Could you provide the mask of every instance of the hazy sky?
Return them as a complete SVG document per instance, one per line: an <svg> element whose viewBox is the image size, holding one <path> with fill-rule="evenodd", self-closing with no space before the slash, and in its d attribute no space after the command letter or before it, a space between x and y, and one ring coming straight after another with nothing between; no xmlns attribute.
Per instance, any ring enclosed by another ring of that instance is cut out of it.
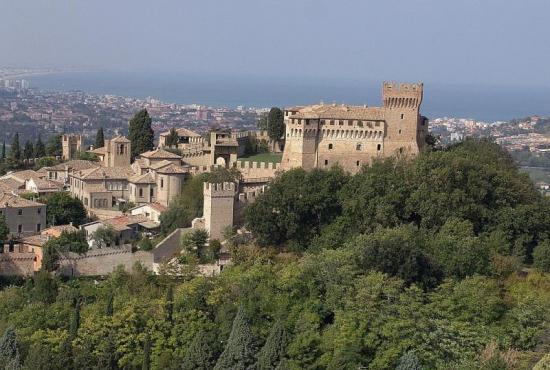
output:
<svg viewBox="0 0 550 370"><path fill-rule="evenodd" d="M486 85L550 86L550 0L544 0L215 0L0 0L0 65L15 66L87 67L147 71L181 71L228 75L273 76L323 78L414 80L442 83L472 83Z"/></svg>

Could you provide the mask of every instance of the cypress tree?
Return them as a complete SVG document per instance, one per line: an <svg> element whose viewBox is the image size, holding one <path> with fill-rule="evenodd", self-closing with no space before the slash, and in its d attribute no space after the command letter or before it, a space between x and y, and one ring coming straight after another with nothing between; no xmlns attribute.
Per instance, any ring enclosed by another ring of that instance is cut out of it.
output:
<svg viewBox="0 0 550 370"><path fill-rule="evenodd" d="M268 114L267 120L267 124L268 136L275 142L280 140L284 133L284 115L281 109L276 107L272 107Z"/></svg>
<svg viewBox="0 0 550 370"><path fill-rule="evenodd" d="M143 359L142 370L150 370L150 366L151 346L150 338L149 334L146 334L143 350L144 352Z"/></svg>
<svg viewBox="0 0 550 370"><path fill-rule="evenodd" d="M46 154L45 150L45 146L41 139L41 135L39 135L36 142L34 146L34 157L37 158L41 158L45 156Z"/></svg>
<svg viewBox="0 0 550 370"><path fill-rule="evenodd" d="M72 339L76 338L80 324L80 303L77 301L75 305L74 310L71 317L69 332L69 337Z"/></svg>
<svg viewBox="0 0 550 370"><path fill-rule="evenodd" d="M13 138L12 143L10 150L10 156L12 160L19 161L21 158L21 152L19 140L19 134L17 133L16 132Z"/></svg>
<svg viewBox="0 0 550 370"><path fill-rule="evenodd" d="M74 350L74 369L83 370L95 370L97 364L96 359L93 355L91 350L90 343L86 343L82 348Z"/></svg>
<svg viewBox="0 0 550 370"><path fill-rule="evenodd" d="M59 351L55 357L55 367L59 369L70 370L74 368L73 361L73 356L71 340L67 339L61 345Z"/></svg>
<svg viewBox="0 0 550 370"><path fill-rule="evenodd" d="M105 315L110 317L111 316L113 315L113 311L114 295L112 291L110 291L107 297L107 302L105 311Z"/></svg>
<svg viewBox="0 0 550 370"><path fill-rule="evenodd" d="M397 365L396 370L422 370L422 367L416 355L411 351L409 351L402 355Z"/></svg>
<svg viewBox="0 0 550 370"><path fill-rule="evenodd" d="M25 159L29 159L33 158L34 152L34 148L33 143L29 140L27 140L25 144L23 152L23 156Z"/></svg>
<svg viewBox="0 0 550 370"><path fill-rule="evenodd" d="M13 328L7 328L4 334L0 339L0 369L21 369L21 362L19 346L16 333Z"/></svg>
<svg viewBox="0 0 550 370"><path fill-rule="evenodd" d="M224 350L215 365L214 370L255 370L256 356L258 349L257 343L250 328L249 323L245 316L244 311L241 306L233 322L232 330Z"/></svg>
<svg viewBox="0 0 550 370"><path fill-rule="evenodd" d="M288 342L288 335L282 321L278 320L273 326L264 345L260 351L258 357L257 370L268 370L276 368L284 358L286 353L286 346Z"/></svg>
<svg viewBox="0 0 550 370"><path fill-rule="evenodd" d="M213 332L205 331L199 331L193 339L183 359L181 366L181 370L210 370L215 366L219 351L217 338Z"/></svg>
<svg viewBox="0 0 550 370"><path fill-rule="evenodd" d="M132 159L142 153L154 149L154 133L151 126L152 121L146 109L142 109L129 121L129 139L131 142Z"/></svg>
<svg viewBox="0 0 550 370"><path fill-rule="evenodd" d="M174 322L173 321L173 303L174 299L173 286L170 284L168 287L166 294L165 311L166 317L166 321L170 323Z"/></svg>
<svg viewBox="0 0 550 370"><path fill-rule="evenodd" d="M4 139L2 148L1 157L2 160L5 160L6 156L6 146L5 139Z"/></svg>
<svg viewBox="0 0 550 370"><path fill-rule="evenodd" d="M105 348L101 352L99 358L99 365L98 363L100 369L111 370L115 370L118 368L117 363L116 350L112 333L110 333L106 339Z"/></svg>
<svg viewBox="0 0 550 370"><path fill-rule="evenodd" d="M103 129L104 128L100 127L97 132L95 140L95 144L94 146L95 148L99 148L104 147L104 134Z"/></svg>
<svg viewBox="0 0 550 370"><path fill-rule="evenodd" d="M179 137L177 132L175 128L171 128L169 132L169 134L166 139L166 145L170 147L177 147L179 141Z"/></svg>

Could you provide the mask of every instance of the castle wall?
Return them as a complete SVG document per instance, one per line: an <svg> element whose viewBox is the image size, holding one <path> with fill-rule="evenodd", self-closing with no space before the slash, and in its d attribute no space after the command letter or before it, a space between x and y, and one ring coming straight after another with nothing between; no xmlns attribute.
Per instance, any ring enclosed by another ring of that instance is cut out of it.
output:
<svg viewBox="0 0 550 370"><path fill-rule="evenodd" d="M34 272L35 257L34 253L27 253L12 252L8 253L0 253L0 275L5 276L32 276Z"/></svg>
<svg viewBox="0 0 550 370"><path fill-rule="evenodd" d="M100 276L109 274L116 268L121 265L127 270L131 270L134 265L138 262L151 271L153 268L153 255L151 252L139 251L132 253L130 249L102 248L91 251L84 255L80 255L73 253L68 253L60 259L60 265L59 272L65 276Z"/></svg>
<svg viewBox="0 0 550 370"><path fill-rule="evenodd" d="M259 162L241 161L243 160L234 162L234 167L240 171L243 179L266 178L273 178L280 169L280 164L278 163Z"/></svg>

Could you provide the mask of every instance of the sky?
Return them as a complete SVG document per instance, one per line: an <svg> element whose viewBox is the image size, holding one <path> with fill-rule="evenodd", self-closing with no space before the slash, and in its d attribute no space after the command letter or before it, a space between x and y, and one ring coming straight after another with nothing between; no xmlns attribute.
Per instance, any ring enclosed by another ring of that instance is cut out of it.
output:
<svg viewBox="0 0 550 370"><path fill-rule="evenodd" d="M550 0L232 0L0 0L0 66L96 68L105 70L181 72L235 76L256 76L291 79L378 80L401 80L453 84L471 84L493 86L531 86L550 87L550 34L547 18L550 13Z"/></svg>

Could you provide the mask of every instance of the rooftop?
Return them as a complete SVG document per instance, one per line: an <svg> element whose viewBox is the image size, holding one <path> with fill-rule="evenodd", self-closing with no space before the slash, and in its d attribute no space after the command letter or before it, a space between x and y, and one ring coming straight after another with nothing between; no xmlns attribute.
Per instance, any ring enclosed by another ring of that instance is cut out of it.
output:
<svg viewBox="0 0 550 370"><path fill-rule="evenodd" d="M73 173L74 176L83 179L95 180L102 179L126 179L134 174L131 166L124 166L120 167L100 167L92 168L80 171Z"/></svg>
<svg viewBox="0 0 550 370"><path fill-rule="evenodd" d="M36 202L10 194L4 193L0 193L0 208L13 207L17 207L21 208L28 207L37 207L44 206L44 204Z"/></svg>
<svg viewBox="0 0 550 370"><path fill-rule="evenodd" d="M178 135L178 136L189 137L200 137L201 135L197 133L186 128L177 128L176 131ZM161 133L160 136L168 136L170 133L170 131L168 131Z"/></svg>
<svg viewBox="0 0 550 370"><path fill-rule="evenodd" d="M157 149L140 154L140 157L148 158L153 159L178 159L182 158L180 156L176 154L160 148L157 148Z"/></svg>
<svg viewBox="0 0 550 370"><path fill-rule="evenodd" d="M86 169L95 168L99 167L99 163L85 160L72 160L53 166L44 168L50 171L61 171L72 170L77 171Z"/></svg>
<svg viewBox="0 0 550 370"><path fill-rule="evenodd" d="M384 116L385 109L380 107L353 106L347 105L322 104L314 105L299 107L298 112L287 117L292 118L317 119L346 119L369 120L385 120L385 114Z"/></svg>

